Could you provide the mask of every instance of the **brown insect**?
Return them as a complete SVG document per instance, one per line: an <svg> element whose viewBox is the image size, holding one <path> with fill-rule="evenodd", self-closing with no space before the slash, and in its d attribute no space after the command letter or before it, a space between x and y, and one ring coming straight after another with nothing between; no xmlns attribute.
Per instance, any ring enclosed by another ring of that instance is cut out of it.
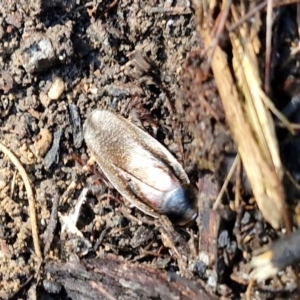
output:
<svg viewBox="0 0 300 300"><path fill-rule="evenodd" d="M84 138L88 148L96 160L101 169L108 179L118 192L135 206L147 214L158 218L160 213L169 217L175 223L182 225L188 223L196 217L196 211L195 190L191 188L189 179L182 167L172 155L156 140L147 133L124 118L106 110L97 109L90 114L84 124Z"/></svg>

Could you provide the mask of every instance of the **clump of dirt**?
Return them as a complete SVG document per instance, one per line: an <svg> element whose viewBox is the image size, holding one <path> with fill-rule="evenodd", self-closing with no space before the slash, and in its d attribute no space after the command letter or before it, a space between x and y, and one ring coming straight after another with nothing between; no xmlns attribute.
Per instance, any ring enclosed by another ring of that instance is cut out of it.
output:
<svg viewBox="0 0 300 300"><path fill-rule="evenodd" d="M227 126L223 109L212 74L207 71L206 53L196 29L195 12L190 1L135 0L61 1L22 1L4 0L0 9L0 142L12 151L24 168L34 193L37 225L42 256L38 257L32 231L32 217L29 205L30 197L18 169L9 156L0 153L0 299L68 299L154 299L198 299L233 298L246 291L249 269L245 262L249 260L252 249L259 247L263 235L265 243L268 239L267 227L245 185L245 200L238 212L233 209L235 176L229 185L222 205L217 212L211 209L236 153L236 149ZM145 130L167 148L183 166L198 194L198 221L185 228L174 228L167 218L155 219L132 207L111 185L99 169L86 164L89 155L83 137L82 127L88 113L97 108L105 108L124 116ZM255 228L257 237L250 246L242 243Z"/></svg>

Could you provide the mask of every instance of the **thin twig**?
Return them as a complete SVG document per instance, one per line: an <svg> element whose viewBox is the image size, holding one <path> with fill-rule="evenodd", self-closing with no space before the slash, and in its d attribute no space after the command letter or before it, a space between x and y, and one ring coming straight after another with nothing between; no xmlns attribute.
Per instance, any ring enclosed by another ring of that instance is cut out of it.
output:
<svg viewBox="0 0 300 300"><path fill-rule="evenodd" d="M270 75L271 63L272 43L272 18L273 0L268 0L267 3L267 8L266 27L266 47L265 66L265 77L264 88L266 93L269 94L270 92Z"/></svg>
<svg viewBox="0 0 300 300"><path fill-rule="evenodd" d="M12 199L13 197L15 186L16 181L16 177L17 171L15 171L13 177L11 184L10 198Z"/></svg>
<svg viewBox="0 0 300 300"><path fill-rule="evenodd" d="M242 169L242 165L240 157L238 155L237 168L236 176L235 193L235 211L238 211L238 208L240 204L241 192L241 185Z"/></svg>
<svg viewBox="0 0 300 300"><path fill-rule="evenodd" d="M254 280L250 280L250 281L249 283L245 294L246 300L251 300L251 292L254 284Z"/></svg>
<svg viewBox="0 0 300 300"><path fill-rule="evenodd" d="M211 45L207 50L211 49L211 52L208 58L207 69L207 73L211 63L211 60L214 54L214 52L217 46L218 45L223 32L224 32L225 24L228 17L232 1L233 0L227 0L225 8L221 11L217 19L215 27L213 30L214 32L215 30L215 35L213 41Z"/></svg>
<svg viewBox="0 0 300 300"><path fill-rule="evenodd" d="M248 20L254 15L258 12L263 9L267 6L267 1L263 1L263 2L254 7L254 8L243 16L235 23L228 28L228 32L233 31L246 21ZM299 2L299 0L288 0L284 1L280 0L276 0L273 6L274 8L286 5L294 4Z"/></svg>
<svg viewBox="0 0 300 300"><path fill-rule="evenodd" d="M57 225L58 219L58 212L59 198L59 194L56 188L52 197L52 207L49 222L46 229L43 234L44 244L44 257L49 253L52 242L54 238L54 233Z"/></svg>
<svg viewBox="0 0 300 300"><path fill-rule="evenodd" d="M264 8L267 4L267 2L265 1L256 6L251 10L243 16L235 23L228 28L228 32L234 31L236 29L242 24L249 19L255 14Z"/></svg>
<svg viewBox="0 0 300 300"><path fill-rule="evenodd" d="M29 209L29 213L31 225L33 241L35 252L36 256L40 258L42 257L39 242L37 223L36 220L37 220L36 216L35 207L35 200L31 186L31 184L27 174L24 168L14 154L7 148L1 143L0 144L0 151L1 151L6 155L7 155L10 160L15 166L18 170L21 176L24 183L25 187L28 197Z"/></svg>
<svg viewBox="0 0 300 300"><path fill-rule="evenodd" d="M300 4L298 1L297 6L297 18L296 16L298 31L298 35L300 35Z"/></svg>
<svg viewBox="0 0 300 300"><path fill-rule="evenodd" d="M296 179L295 179L288 169L285 168L285 172L287 176L291 182L298 191L300 191L300 186Z"/></svg>
<svg viewBox="0 0 300 300"><path fill-rule="evenodd" d="M221 201L223 195L227 187L229 182L232 177L234 172L236 169L239 158L239 156L237 155L234 160L234 162L233 162L229 172L218 195L213 206L213 210L216 210L218 207Z"/></svg>

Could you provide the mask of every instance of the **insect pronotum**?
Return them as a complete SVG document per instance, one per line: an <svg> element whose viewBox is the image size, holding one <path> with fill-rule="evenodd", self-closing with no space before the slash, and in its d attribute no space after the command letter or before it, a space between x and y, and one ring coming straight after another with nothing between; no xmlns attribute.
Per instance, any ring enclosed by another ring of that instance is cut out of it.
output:
<svg viewBox="0 0 300 300"><path fill-rule="evenodd" d="M151 216L157 217L161 214L168 216L172 222L182 225L188 223L196 217L196 202L194 189L190 187L190 182L183 168L165 147L147 133L124 118L106 110L95 109L87 118L84 125L84 138L87 146L105 175L119 193L136 207Z"/></svg>

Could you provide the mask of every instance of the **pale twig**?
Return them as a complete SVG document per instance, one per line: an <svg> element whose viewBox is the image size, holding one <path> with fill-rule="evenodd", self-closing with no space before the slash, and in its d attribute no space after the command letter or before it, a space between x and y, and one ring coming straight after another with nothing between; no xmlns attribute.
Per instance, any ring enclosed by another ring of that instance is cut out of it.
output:
<svg viewBox="0 0 300 300"><path fill-rule="evenodd" d="M15 166L18 170L21 176L24 183L27 194L28 195L29 213L31 225L33 241L35 253L40 259L42 256L39 243L39 242L36 213L35 208L35 200L31 186L31 183L25 170L15 155L5 146L1 143L0 144L0 151L2 151L10 160Z"/></svg>
<svg viewBox="0 0 300 300"><path fill-rule="evenodd" d="M217 197L213 206L213 210L216 210L218 207L221 201L221 200L230 180L232 177L235 170L236 170L237 164L239 160L239 156L237 155L233 162L229 172L220 191Z"/></svg>
<svg viewBox="0 0 300 300"><path fill-rule="evenodd" d="M250 281L249 283L245 294L246 300L251 300L251 292L254 284L254 280L250 280Z"/></svg>
<svg viewBox="0 0 300 300"><path fill-rule="evenodd" d="M273 0L267 0L267 10L266 29L266 45L265 64L265 80L264 85L265 91L268 95L270 92L270 79L271 81L270 74L271 63L272 43L272 16L273 4Z"/></svg>
<svg viewBox="0 0 300 300"><path fill-rule="evenodd" d="M254 7L253 9L248 12L243 16L235 23L228 28L228 32L233 31L243 24L246 21L250 19L251 19L251 17L261 10L263 10L267 5L267 1L263 1L263 2ZM283 0L278 0L274 2L273 8L291 4L298 3L299 0L289 0L281 1Z"/></svg>
<svg viewBox="0 0 300 300"><path fill-rule="evenodd" d="M238 156L237 167L236 177L235 192L235 202L234 208L235 206L235 211L239 211L238 210L240 204L241 192L242 181L241 183L242 169L242 163L240 158Z"/></svg>

